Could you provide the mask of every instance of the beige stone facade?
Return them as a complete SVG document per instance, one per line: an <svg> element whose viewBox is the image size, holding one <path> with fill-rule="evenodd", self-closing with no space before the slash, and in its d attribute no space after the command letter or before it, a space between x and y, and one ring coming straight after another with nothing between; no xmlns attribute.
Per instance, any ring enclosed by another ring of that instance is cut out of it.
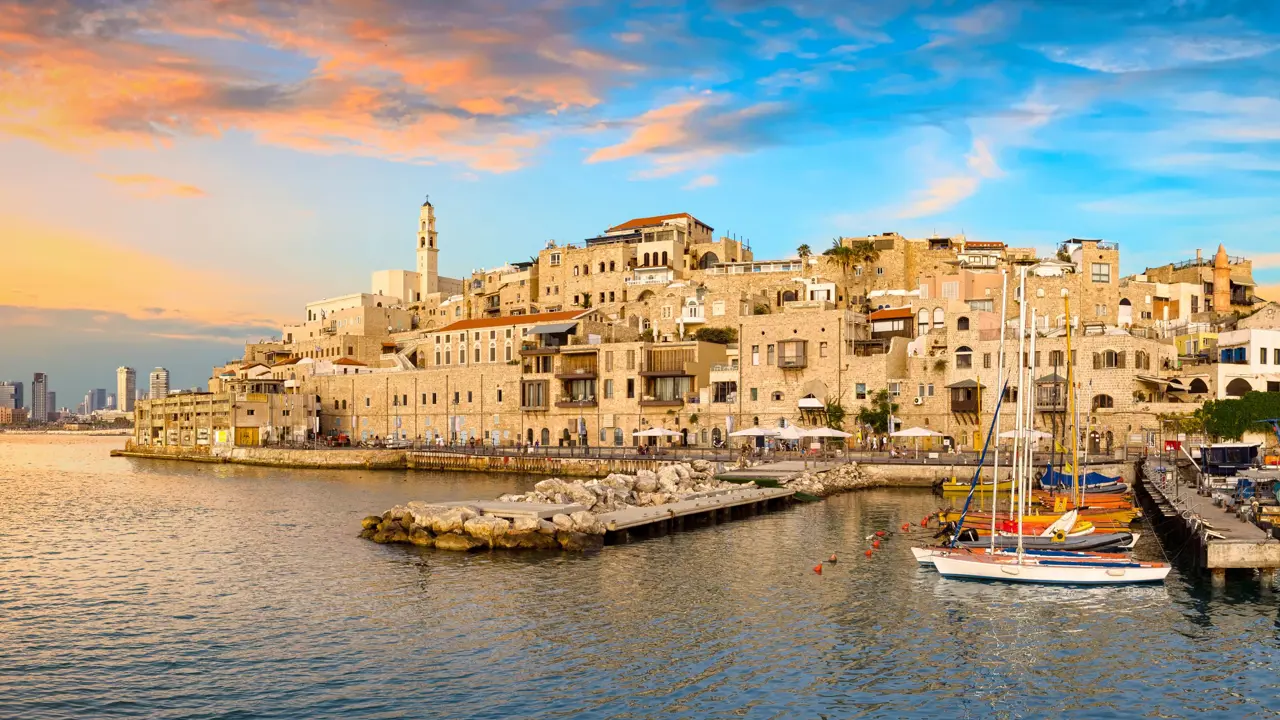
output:
<svg viewBox="0 0 1280 720"><path fill-rule="evenodd" d="M316 395L285 391L283 382L271 379L268 372L263 378L226 380L219 392L176 393L163 398L138 401L135 407L134 443L145 446L183 447L252 446L290 442L302 443L313 437L318 426Z"/></svg>

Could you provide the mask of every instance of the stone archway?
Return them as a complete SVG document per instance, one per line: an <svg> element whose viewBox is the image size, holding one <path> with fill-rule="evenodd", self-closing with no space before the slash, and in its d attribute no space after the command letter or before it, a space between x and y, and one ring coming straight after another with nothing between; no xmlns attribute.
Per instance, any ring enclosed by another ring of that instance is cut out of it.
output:
<svg viewBox="0 0 1280 720"><path fill-rule="evenodd" d="M1243 397L1246 393L1252 391L1253 389L1249 381L1243 378L1235 378L1228 383L1225 390L1227 396L1237 398Z"/></svg>
<svg viewBox="0 0 1280 720"><path fill-rule="evenodd" d="M711 266L719 263L720 261L716 253L712 252L706 252L698 259L698 267L701 269L706 269Z"/></svg>

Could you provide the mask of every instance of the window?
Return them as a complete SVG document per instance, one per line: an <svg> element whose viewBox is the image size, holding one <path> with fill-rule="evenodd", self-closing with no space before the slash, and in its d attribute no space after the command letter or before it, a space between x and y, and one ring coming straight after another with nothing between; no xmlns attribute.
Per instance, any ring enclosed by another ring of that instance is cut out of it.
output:
<svg viewBox="0 0 1280 720"><path fill-rule="evenodd" d="M865 400L867 397L867 388L865 383L858 383L855 387L855 398L861 400Z"/></svg>
<svg viewBox="0 0 1280 720"><path fill-rule="evenodd" d="M579 267L575 265L573 269L573 273L575 277L580 275L580 269Z"/></svg>
<svg viewBox="0 0 1280 720"><path fill-rule="evenodd" d="M917 335L926 335L930 329L930 315L928 310L923 308L918 311L917 330Z"/></svg>
<svg viewBox="0 0 1280 720"><path fill-rule="evenodd" d="M368 395L365 398L365 406L370 408L371 404L371 399Z"/></svg>
<svg viewBox="0 0 1280 720"><path fill-rule="evenodd" d="M959 281L950 281L942 283L942 299L959 299Z"/></svg>
<svg viewBox="0 0 1280 720"><path fill-rule="evenodd" d="M1123 369L1125 366L1125 357L1123 352L1118 353L1112 350L1107 350L1100 353L1094 353L1094 369L1109 369L1118 368Z"/></svg>
<svg viewBox="0 0 1280 720"><path fill-rule="evenodd" d="M775 364L775 344L768 344L766 348L766 352L767 356L766 364L771 366Z"/></svg>
<svg viewBox="0 0 1280 720"><path fill-rule="evenodd" d="M1259 364L1267 364L1268 353L1266 348L1259 348Z"/></svg>
<svg viewBox="0 0 1280 720"><path fill-rule="evenodd" d="M599 263L598 268L598 272L603 273L606 269L606 265L603 261Z"/></svg>
<svg viewBox="0 0 1280 720"><path fill-rule="evenodd" d="M972 350L967 346L959 346L956 351L956 369L968 369L972 368Z"/></svg>
<svg viewBox="0 0 1280 720"><path fill-rule="evenodd" d="M497 389L497 402L501 403L503 400L503 391L501 388Z"/></svg>
<svg viewBox="0 0 1280 720"><path fill-rule="evenodd" d="M888 389L889 393L893 397L899 397L901 394L901 383L897 382L892 382L894 383L889 383Z"/></svg>
<svg viewBox="0 0 1280 720"><path fill-rule="evenodd" d="M725 313L725 302L722 300L718 300L712 302L712 316L723 316Z"/></svg>
<svg viewBox="0 0 1280 720"><path fill-rule="evenodd" d="M750 397L751 401L758 401L758 389L754 387L750 389Z"/></svg>
<svg viewBox="0 0 1280 720"><path fill-rule="evenodd" d="M339 402L340 401L336 400L334 402L334 409L337 410L339 409Z"/></svg>
<svg viewBox="0 0 1280 720"><path fill-rule="evenodd" d="M984 300L972 300L968 302L969 308L973 311L977 311L994 312L994 301L990 299Z"/></svg>
<svg viewBox="0 0 1280 720"><path fill-rule="evenodd" d="M672 306L668 305L662 306L662 315L663 319L671 319L673 316Z"/></svg>
<svg viewBox="0 0 1280 720"><path fill-rule="evenodd" d="M1110 283L1110 265L1107 263L1092 263L1091 270L1091 278L1094 283Z"/></svg>
<svg viewBox="0 0 1280 720"><path fill-rule="evenodd" d="M609 399L613 398L613 379L605 379L603 387L603 396L605 399Z"/></svg>
<svg viewBox="0 0 1280 720"><path fill-rule="evenodd" d="M774 391L771 395L771 399L776 402L783 400L783 393L779 391Z"/></svg>
<svg viewBox="0 0 1280 720"><path fill-rule="evenodd" d="M421 404L425 405L427 402L427 395L426 393L422 393L421 398Z"/></svg>
<svg viewBox="0 0 1280 720"><path fill-rule="evenodd" d="M876 267L875 270L875 274L879 276L883 276L884 274L884 268L882 267Z"/></svg>
<svg viewBox="0 0 1280 720"><path fill-rule="evenodd" d="M505 347L505 362L512 362L512 347L509 342Z"/></svg>
<svg viewBox="0 0 1280 720"><path fill-rule="evenodd" d="M983 369L990 369L992 366L992 354L989 352L983 352Z"/></svg>
<svg viewBox="0 0 1280 720"><path fill-rule="evenodd" d="M1104 304L1096 304L1095 307L1095 313L1097 317L1106 317L1108 314L1108 307Z"/></svg>
<svg viewBox="0 0 1280 720"><path fill-rule="evenodd" d="M459 390L454 392L453 400L453 404L455 405L459 404L460 400L460 394Z"/></svg>
<svg viewBox="0 0 1280 720"><path fill-rule="evenodd" d="M247 411L247 415L252 416L256 415L255 414L255 410L253 409L248 409Z"/></svg>
<svg viewBox="0 0 1280 720"><path fill-rule="evenodd" d="M1280 365L1280 347L1273 350L1273 364Z"/></svg>
<svg viewBox="0 0 1280 720"><path fill-rule="evenodd" d="M1191 295L1191 313L1199 313L1199 296L1195 295Z"/></svg>
<svg viewBox="0 0 1280 720"><path fill-rule="evenodd" d="M472 391L467 391L467 402L469 403L473 402Z"/></svg>
<svg viewBox="0 0 1280 720"><path fill-rule="evenodd" d="M1063 365L1064 356L1063 351L1057 350L1053 350L1049 352L1049 365L1052 367L1059 367Z"/></svg>
<svg viewBox="0 0 1280 720"><path fill-rule="evenodd" d="M481 350L478 346L474 348L474 362L479 363L481 360Z"/></svg>
<svg viewBox="0 0 1280 720"><path fill-rule="evenodd" d="M608 266L608 270L611 272L615 270L615 261L609 261Z"/></svg>
<svg viewBox="0 0 1280 720"><path fill-rule="evenodd" d="M1041 351L1037 350L1034 354L1033 361L1033 367L1038 369L1041 365Z"/></svg>
<svg viewBox="0 0 1280 720"><path fill-rule="evenodd" d="M558 253L551 253L549 260L549 265L554 266L559 266L561 263L561 254L557 252Z"/></svg>
<svg viewBox="0 0 1280 720"><path fill-rule="evenodd" d="M635 394L635 383L634 378L628 378L626 382L626 398L630 399L634 398Z"/></svg>
<svg viewBox="0 0 1280 720"><path fill-rule="evenodd" d="M924 397L925 393L925 385L921 382L918 386L917 397Z"/></svg>
<svg viewBox="0 0 1280 720"><path fill-rule="evenodd" d="M820 341L819 344L819 357L823 358L827 357L828 351L828 343L825 341Z"/></svg>
<svg viewBox="0 0 1280 720"><path fill-rule="evenodd" d="M935 388L934 384L930 383L926 386L927 393L925 394L929 397L933 397L935 393Z"/></svg>
<svg viewBox="0 0 1280 720"><path fill-rule="evenodd" d="M606 372L613 372L613 367L614 355L613 351L605 351L605 368Z"/></svg>
<svg viewBox="0 0 1280 720"><path fill-rule="evenodd" d="M431 392L431 404L433 405L437 404L437 394L433 392L432 394Z"/></svg>
<svg viewBox="0 0 1280 720"><path fill-rule="evenodd" d="M751 349L752 361L752 366L758 366L760 363L760 356L759 345L752 345Z"/></svg>
<svg viewBox="0 0 1280 720"><path fill-rule="evenodd" d="M634 370L635 366L635 351L631 349L626 351L626 370Z"/></svg>
<svg viewBox="0 0 1280 720"><path fill-rule="evenodd" d="M1101 409L1108 409L1114 407L1114 401L1111 396L1103 394L1094 396L1092 406L1094 410Z"/></svg>
<svg viewBox="0 0 1280 720"><path fill-rule="evenodd" d="M489 348L489 362L496 362L496 345L491 344Z"/></svg>
<svg viewBox="0 0 1280 720"><path fill-rule="evenodd" d="M970 323L968 317L963 317L958 318L956 322L956 327L957 331L968 331L970 328Z"/></svg>

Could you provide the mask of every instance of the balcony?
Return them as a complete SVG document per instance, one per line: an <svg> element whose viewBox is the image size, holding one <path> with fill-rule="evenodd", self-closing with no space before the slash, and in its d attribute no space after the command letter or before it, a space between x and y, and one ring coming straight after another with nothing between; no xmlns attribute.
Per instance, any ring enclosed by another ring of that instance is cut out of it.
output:
<svg viewBox="0 0 1280 720"><path fill-rule="evenodd" d="M975 414L980 413L980 384L974 380L963 380L946 387L950 390L950 409L951 413Z"/></svg>
<svg viewBox="0 0 1280 720"><path fill-rule="evenodd" d="M644 397L640 399L639 404L642 407L680 407L684 405L684 401L682 397L670 398L664 398Z"/></svg>
<svg viewBox="0 0 1280 720"><path fill-rule="evenodd" d="M791 340L778 342L778 350L777 367L784 369L799 369L807 367L807 341L801 340Z"/></svg>
<svg viewBox="0 0 1280 720"><path fill-rule="evenodd" d="M674 272L668 268L641 268L633 271L632 276L624 279L624 283L629 286L660 285L665 285L671 283L674 277Z"/></svg>
<svg viewBox="0 0 1280 720"><path fill-rule="evenodd" d="M533 342L522 342L519 352L521 356L552 355L558 353L560 349L560 345L545 345Z"/></svg>
<svg viewBox="0 0 1280 720"><path fill-rule="evenodd" d="M562 356L560 366L555 375L557 379L567 380L582 379L596 379L598 370L595 354L581 354L579 355L568 355Z"/></svg>
<svg viewBox="0 0 1280 720"><path fill-rule="evenodd" d="M693 366L696 360L696 351L692 348L677 349L650 350L646 352L640 365L639 374L646 377L675 376L690 376L695 374Z"/></svg>
<svg viewBox="0 0 1280 720"><path fill-rule="evenodd" d="M680 319L684 324L698 324L705 323L705 308L701 306L686 306L682 308Z"/></svg>
<svg viewBox="0 0 1280 720"><path fill-rule="evenodd" d="M597 404L596 398L590 398L575 400L571 399L567 400L560 400L555 403L557 408L595 408Z"/></svg>

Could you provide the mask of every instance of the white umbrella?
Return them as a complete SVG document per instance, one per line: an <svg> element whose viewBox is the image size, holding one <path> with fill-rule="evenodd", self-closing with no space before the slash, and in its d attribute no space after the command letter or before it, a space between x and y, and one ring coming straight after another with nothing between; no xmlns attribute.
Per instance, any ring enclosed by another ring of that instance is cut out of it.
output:
<svg viewBox="0 0 1280 720"><path fill-rule="evenodd" d="M780 429L776 436L781 439L790 440L800 440L804 435L804 431L800 428L794 425L790 425Z"/></svg>
<svg viewBox="0 0 1280 720"><path fill-rule="evenodd" d="M632 433L634 437L652 437L675 436L680 436L680 433L662 428L651 428L651 429Z"/></svg>
<svg viewBox="0 0 1280 720"><path fill-rule="evenodd" d="M915 449L917 457L919 453L919 438L924 437L937 437L942 435L941 433L924 428L918 427L911 427L891 433L892 437L910 437L915 439Z"/></svg>
<svg viewBox="0 0 1280 720"><path fill-rule="evenodd" d="M753 427L729 433L729 437L759 437L776 436L778 431L766 428L757 427Z"/></svg>
<svg viewBox="0 0 1280 720"><path fill-rule="evenodd" d="M839 438L848 438L853 434L831 428L822 427L804 431L803 435L806 437Z"/></svg>
<svg viewBox="0 0 1280 720"><path fill-rule="evenodd" d="M1030 431L1023 431L1029 439L1036 440L1049 439L1054 436L1050 433L1032 430ZM1012 439L1019 436L1019 431L1015 430L1010 430L1000 434L998 438L1007 439Z"/></svg>

